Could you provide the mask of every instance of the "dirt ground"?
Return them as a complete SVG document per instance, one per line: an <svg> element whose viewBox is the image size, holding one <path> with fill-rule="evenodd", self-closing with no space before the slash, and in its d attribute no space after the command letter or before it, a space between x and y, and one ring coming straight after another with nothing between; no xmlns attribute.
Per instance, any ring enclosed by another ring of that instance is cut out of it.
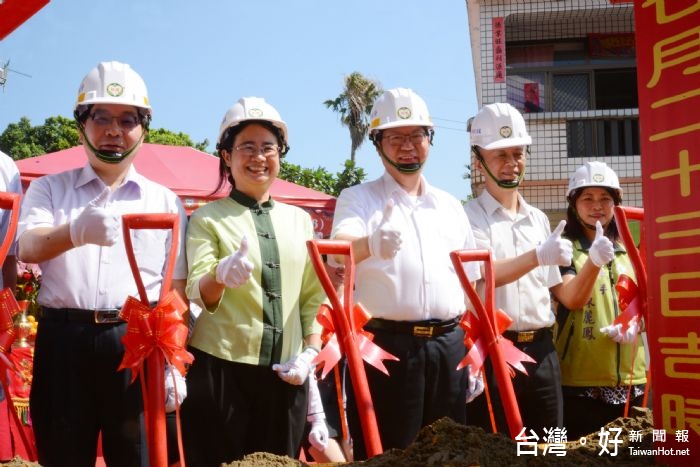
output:
<svg viewBox="0 0 700 467"><path fill-rule="evenodd" d="M552 454L519 455L516 442L500 434L485 433L481 428L460 425L446 418L438 421L422 430L415 441L406 450L390 450L367 461L336 464L314 464L323 467L354 466L379 467L431 467L514 466L607 466L632 466L655 465L652 456L630 456L628 446L634 446L640 449L651 449L653 424L650 410L641 410L629 418L620 418L608 424L607 428L623 428L620 437L624 442L618 446L618 455L613 457L607 454L599 455L598 434L587 435L585 446L577 440L568 443L565 456L559 457ZM266 453L254 453L239 461L221 465L227 467L292 467L309 465L294 459ZM17 458L1 465L9 467L32 467L40 465ZM628 433L632 430L642 433L642 442L630 444Z"/></svg>
<svg viewBox="0 0 700 467"><path fill-rule="evenodd" d="M623 428L620 437L624 442L618 446L618 456L599 455L601 449L598 444L598 434L592 434L586 437L586 444L582 446L578 440L567 443L566 456L559 457L552 454L524 455L518 456L516 442L502 435L487 433L480 428L459 425L449 419L441 419L421 431L414 443L404 450L391 450L366 461L337 464L315 464L327 467L348 466L389 467L424 467L435 466L448 467L497 466L604 466L608 465L623 466L632 466L655 465L652 457L644 456L630 456L628 446L634 446L640 449L651 449L653 424L650 410L643 410L628 418L620 418L608 424L607 428ZM243 460L224 465L228 467L281 467L306 466L307 464L290 458L263 453L256 453L245 457ZM628 434L630 430L641 431L642 442L630 444Z"/></svg>

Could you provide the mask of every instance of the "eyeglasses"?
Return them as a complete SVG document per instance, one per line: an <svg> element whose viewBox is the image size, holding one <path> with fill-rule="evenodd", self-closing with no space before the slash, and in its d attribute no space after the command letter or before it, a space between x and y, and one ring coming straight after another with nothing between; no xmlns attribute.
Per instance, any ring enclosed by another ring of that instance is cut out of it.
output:
<svg viewBox="0 0 700 467"><path fill-rule="evenodd" d="M133 113L127 113L117 116L113 116L107 112L97 110L89 116L95 125L102 127L106 127L112 124L112 122L116 119L119 127L125 130L129 131L133 129L141 123L139 116Z"/></svg>
<svg viewBox="0 0 700 467"><path fill-rule="evenodd" d="M252 143L243 143L245 144L238 145L234 147L235 150L241 152L245 156L249 157L253 157L262 154L266 158L271 158L279 154L280 147L278 145L270 144L265 144L260 147Z"/></svg>
<svg viewBox="0 0 700 467"><path fill-rule="evenodd" d="M422 144L427 137L426 133L422 131L416 132L409 135L393 134L384 136L384 139L388 142L390 146L395 147L400 147L404 145L406 141L410 141L411 144L415 146Z"/></svg>

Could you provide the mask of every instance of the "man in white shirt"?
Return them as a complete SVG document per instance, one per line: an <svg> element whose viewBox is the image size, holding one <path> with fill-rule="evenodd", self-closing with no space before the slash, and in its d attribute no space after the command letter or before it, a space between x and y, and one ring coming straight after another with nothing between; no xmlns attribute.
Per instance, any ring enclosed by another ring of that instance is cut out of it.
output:
<svg viewBox="0 0 700 467"><path fill-rule="evenodd" d="M354 257L357 264L354 301L363 304L373 318L364 328L373 333L375 343L397 357L400 361L385 361L389 376L365 364L383 449L406 448L421 428L446 415L463 424L467 381L466 370L455 370L465 353L464 334L458 323L466 308L466 298L450 261L449 252L475 246L473 235L460 203L456 198L428 184L422 173L435 132L424 100L408 88L387 90L375 103L371 112L370 136L386 170L379 179L343 190L337 201L332 238L352 241ZM366 458L365 447L351 393L348 412L356 459ZM469 267L468 274L471 280L480 278L478 267Z"/></svg>
<svg viewBox="0 0 700 467"><path fill-rule="evenodd" d="M125 351L121 340L127 324L119 318L119 311L128 296L138 297L135 281L128 263L122 232L121 215L129 213L177 213L180 217L179 253L173 276L173 287L184 295L187 267L184 252L185 213L177 196L168 189L138 174L132 164L147 132L151 117L151 109L144 81L129 65L117 62L102 62L85 76L80 87L74 112L88 161L84 167L40 178L32 182L24 199L18 232L20 260L40 264L43 276L38 301L42 308L36 343L30 405L40 464L50 466L86 466L95 464L98 435L101 431L103 455L107 465L147 466L148 456L143 427L143 405L140 383L130 384L131 370L117 371ZM133 230L132 236L135 255L149 300L158 301L172 234L163 230Z"/></svg>
<svg viewBox="0 0 700 467"><path fill-rule="evenodd" d="M22 192L19 171L14 161L7 155L0 151L0 191L21 194ZM0 290L4 288L9 288L14 291L17 279L16 245L17 243L13 242L2 266L2 274L0 286ZM0 217L0 242L3 241L8 231L11 214L9 210L2 210Z"/></svg>
<svg viewBox="0 0 700 467"><path fill-rule="evenodd" d="M549 289L562 282L558 266L571 264L572 243L560 237L565 221L552 233L548 218L543 212L527 203L517 190L525 174L526 160L532 141L521 114L509 104L496 103L484 106L470 123L470 142L476 157L476 168L485 175L485 189L477 198L470 201L464 207L475 235L478 248L491 249L494 266L496 292L495 306L505 312L514 321L503 335L537 362L524 364L528 375L518 372L512 381L524 426L535 429L562 427L563 407L558 358L553 343L551 328L555 319L551 306ZM467 406L469 422L491 430L485 398L482 394ZM486 371L492 398L492 403L499 431L504 433L508 431L491 366L487 359ZM483 296L483 283L478 284Z"/></svg>

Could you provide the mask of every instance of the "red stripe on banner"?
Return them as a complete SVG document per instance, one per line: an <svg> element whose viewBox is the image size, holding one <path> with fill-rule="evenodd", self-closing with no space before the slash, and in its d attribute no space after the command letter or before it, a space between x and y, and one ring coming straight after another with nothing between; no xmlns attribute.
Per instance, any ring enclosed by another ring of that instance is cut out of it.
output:
<svg viewBox="0 0 700 467"><path fill-rule="evenodd" d="M648 312L647 332L650 349L650 362L652 374L654 423L659 435L655 440L655 447L661 448L657 459L660 463L674 465L698 465L700 461L700 253L700 115L696 110L700 105L700 2L665 2L660 1L635 1L639 107L641 136L644 219L645 228L648 233L646 258L648 278L647 308Z"/></svg>
<svg viewBox="0 0 700 467"><path fill-rule="evenodd" d="M493 62L493 82L497 83L501 83L505 82L505 67L506 63L505 56L505 32L504 17L494 17L492 20L492 40Z"/></svg>

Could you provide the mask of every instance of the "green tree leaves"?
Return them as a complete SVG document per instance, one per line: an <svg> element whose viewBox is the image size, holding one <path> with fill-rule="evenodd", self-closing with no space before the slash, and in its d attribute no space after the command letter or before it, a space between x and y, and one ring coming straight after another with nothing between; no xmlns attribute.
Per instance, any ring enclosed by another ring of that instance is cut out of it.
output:
<svg viewBox="0 0 700 467"><path fill-rule="evenodd" d="M360 73L355 71L345 77L343 90L337 98L324 101L325 106L340 114L340 122L349 129L351 140L351 149L350 160L355 162L355 153L366 139L369 126L369 117L372 105L376 99L383 91L380 83L366 78Z"/></svg>

